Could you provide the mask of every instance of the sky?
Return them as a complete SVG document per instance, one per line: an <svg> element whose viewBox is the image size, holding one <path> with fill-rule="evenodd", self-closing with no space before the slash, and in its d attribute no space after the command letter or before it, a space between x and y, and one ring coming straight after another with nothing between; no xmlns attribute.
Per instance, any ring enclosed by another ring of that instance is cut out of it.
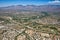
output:
<svg viewBox="0 0 60 40"><path fill-rule="evenodd" d="M49 3L53 1L60 1L58 0L0 0L0 7L2 7L14 5L41 5Z"/></svg>

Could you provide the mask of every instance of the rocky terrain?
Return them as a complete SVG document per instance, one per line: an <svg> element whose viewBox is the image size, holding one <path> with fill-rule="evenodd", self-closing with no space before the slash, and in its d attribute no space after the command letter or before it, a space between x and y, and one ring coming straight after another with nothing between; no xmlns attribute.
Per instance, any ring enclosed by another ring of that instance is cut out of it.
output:
<svg viewBox="0 0 60 40"><path fill-rule="evenodd" d="M29 5L25 6L19 5L20 6L15 6L3 7L1 8L0 6L0 40L60 40L60 5L40 5L42 6Z"/></svg>

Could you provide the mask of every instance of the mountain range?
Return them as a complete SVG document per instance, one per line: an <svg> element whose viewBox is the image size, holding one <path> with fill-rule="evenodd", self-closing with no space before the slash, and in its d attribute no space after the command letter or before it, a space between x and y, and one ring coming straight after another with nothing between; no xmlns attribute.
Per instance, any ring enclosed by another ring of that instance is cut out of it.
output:
<svg viewBox="0 0 60 40"><path fill-rule="evenodd" d="M38 5L40 6L32 5L25 5L27 6L19 5L15 5L11 6L5 7L0 7L0 12L14 12L27 11L37 11L42 12L40 11L52 12L60 12L60 5Z"/></svg>
<svg viewBox="0 0 60 40"><path fill-rule="evenodd" d="M25 5L27 6L21 5L15 5L4 7L0 7L0 12L15 12L28 11L37 11L42 12L40 11L51 12L60 12L60 1L58 0L54 0L56 1L50 1L46 4L37 6L38 5Z"/></svg>

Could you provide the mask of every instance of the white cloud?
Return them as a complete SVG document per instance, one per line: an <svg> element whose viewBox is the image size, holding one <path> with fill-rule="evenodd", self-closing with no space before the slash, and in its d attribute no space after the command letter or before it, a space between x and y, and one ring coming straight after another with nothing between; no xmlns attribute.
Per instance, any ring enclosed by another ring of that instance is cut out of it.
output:
<svg viewBox="0 0 60 40"><path fill-rule="evenodd" d="M60 3L60 1L50 1L47 3Z"/></svg>
<svg viewBox="0 0 60 40"><path fill-rule="evenodd" d="M56 0L54 1L50 1L47 3L52 4L59 4L60 6L60 1Z"/></svg>

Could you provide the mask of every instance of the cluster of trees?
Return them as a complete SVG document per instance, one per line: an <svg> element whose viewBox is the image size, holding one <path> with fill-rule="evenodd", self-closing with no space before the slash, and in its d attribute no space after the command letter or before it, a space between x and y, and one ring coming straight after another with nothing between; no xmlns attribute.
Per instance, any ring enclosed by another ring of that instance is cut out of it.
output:
<svg viewBox="0 0 60 40"><path fill-rule="evenodd" d="M46 12L42 12L40 13L41 15L37 15L33 14L35 15L28 17L29 16L24 17L26 16L20 17L22 16L18 17L16 16L18 15L13 16L13 20L15 20L21 22L22 19L24 21L22 22L27 22L31 20L40 19L44 17L48 16L50 15ZM45 15L42 15L43 13Z"/></svg>
<svg viewBox="0 0 60 40"><path fill-rule="evenodd" d="M7 19L0 17L0 21L4 21L3 24L11 23L9 19Z"/></svg>

